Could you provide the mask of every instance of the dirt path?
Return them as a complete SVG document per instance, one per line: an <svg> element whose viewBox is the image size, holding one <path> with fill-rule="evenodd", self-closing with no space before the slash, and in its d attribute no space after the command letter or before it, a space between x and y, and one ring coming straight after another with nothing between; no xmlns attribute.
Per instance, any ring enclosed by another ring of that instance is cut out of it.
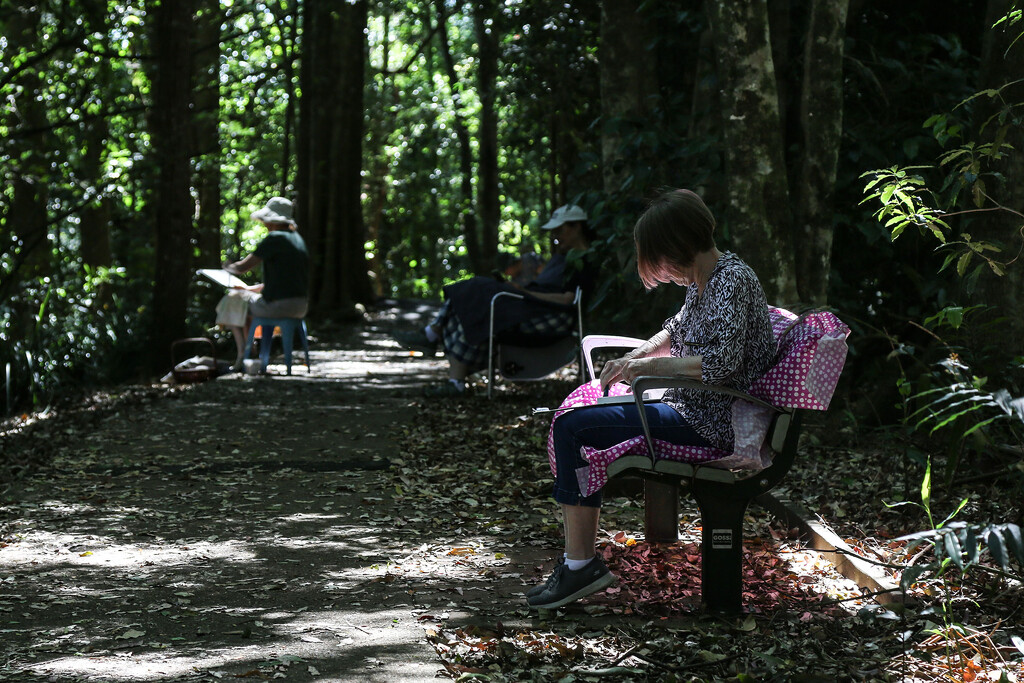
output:
<svg viewBox="0 0 1024 683"><path fill-rule="evenodd" d="M423 404L420 387L443 376L444 361L402 352L386 335L394 326L411 326L431 311L407 307L391 309L368 324L326 334L313 347L313 373L261 378L231 377L170 392L136 388L98 410L58 415L0 440L2 462L26 462L30 474L0 487L0 681L140 681L251 680L391 682L483 677L496 682L566 680L661 681L693 676L721 680L886 680L892 657L902 651L892 622L848 618L864 605L855 586L839 578L824 559L805 551L757 507L748 514L744 562L746 615L717 621L699 614L699 519L692 505L681 515L681 543L657 547L642 542L642 506L636 497L613 497L603 506L599 548L619 578L618 586L553 614L526 610L521 591L544 577L560 544L561 523L549 498L550 471L543 455L547 424L529 416L531 405L554 405L572 387L572 375L519 388L501 386L498 397ZM871 640L871 651L850 650L845 644Z"/></svg>
<svg viewBox="0 0 1024 683"><path fill-rule="evenodd" d="M387 342L380 325L353 330L344 350L314 349L312 375L300 367L294 377L224 378L140 405L131 404L87 427L50 428L46 437L60 443L50 467L8 489L0 513L0 680L106 681L111 680L190 680L245 676L261 679L378 681L433 680L440 666L416 616L430 609L444 610L458 592L453 584L395 590L390 566L413 563L424 541L418 530L395 526L383 477L410 412L410 397L425 380L439 375L442 362L412 356Z"/></svg>

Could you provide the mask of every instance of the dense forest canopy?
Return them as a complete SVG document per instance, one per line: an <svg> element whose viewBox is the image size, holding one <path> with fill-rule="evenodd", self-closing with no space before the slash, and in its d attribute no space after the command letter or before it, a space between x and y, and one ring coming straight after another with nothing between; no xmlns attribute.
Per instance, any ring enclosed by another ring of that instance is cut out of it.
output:
<svg viewBox="0 0 1024 683"><path fill-rule="evenodd" d="M912 357L920 374L955 347L1001 375L999 384L1019 394L1013 359L1021 355L1020 270L1011 263L1020 246L1021 172L1019 102L1020 49L1012 20L992 27L1015 8L1005 1L875 3L862 0L738 3L715 0L572 2L549 0L413 1L207 0L5 0L0 6L0 303L7 409L45 404L77 387L165 368L170 340L210 329L217 293L194 277L195 270L245 255L263 234L248 216L273 195L290 197L313 256L313 318L345 320L383 296L438 296L442 285L471 273L488 273L527 251L548 249L540 225L552 209L571 200L586 207L597 230L604 281L587 314L588 328L613 328L629 317L654 326L679 305L675 292L644 293L635 274L630 231L640 206L662 186L700 190L719 219L719 246L735 250L756 269L772 302L795 307L830 304L856 329L850 382L879 386L883 397L852 396L851 410L869 419L885 418L907 365L892 362L892 351ZM875 170L913 166L918 197L950 215L943 251L918 206L899 240L865 187ZM961 148L960 162L939 161ZM957 260L940 271L948 252Z"/></svg>

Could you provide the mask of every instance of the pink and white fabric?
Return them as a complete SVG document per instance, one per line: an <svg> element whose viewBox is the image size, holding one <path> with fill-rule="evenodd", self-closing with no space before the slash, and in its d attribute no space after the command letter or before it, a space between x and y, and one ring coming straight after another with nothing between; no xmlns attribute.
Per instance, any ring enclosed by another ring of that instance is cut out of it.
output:
<svg viewBox="0 0 1024 683"><path fill-rule="evenodd" d="M780 407L823 410L827 409L845 361L847 350L846 339L850 332L849 328L830 311L815 311L801 318L783 309L769 308L775 339L781 344L776 354L778 361L765 375L754 383L749 393Z"/></svg>
<svg viewBox="0 0 1024 683"><path fill-rule="evenodd" d="M783 309L769 308L774 337L779 344L776 356L779 360L763 377L755 382L749 393L779 407L826 410L845 361L849 328L832 313L825 311L814 312L801 318ZM684 446L654 439L654 447L657 458L738 470L759 471L771 464L771 450L765 440L774 411L743 400L735 400L732 412L735 440L733 453L710 447ZM581 455L589 464L576 471L582 494L589 497L607 483L607 466L624 455L647 455L647 448L642 435L605 449L582 447ZM597 379L576 388L562 403L559 408L572 408L596 404L602 393ZM553 419L547 442L550 467L554 473L556 469L553 433L554 422L564 413L558 412ZM616 396L629 394L628 387L618 383L610 388L609 395Z"/></svg>

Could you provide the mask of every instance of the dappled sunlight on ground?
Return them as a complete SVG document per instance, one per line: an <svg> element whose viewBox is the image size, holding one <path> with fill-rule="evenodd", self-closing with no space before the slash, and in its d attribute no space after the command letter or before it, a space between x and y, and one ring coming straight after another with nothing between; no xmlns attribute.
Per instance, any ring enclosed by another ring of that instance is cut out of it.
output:
<svg viewBox="0 0 1024 683"><path fill-rule="evenodd" d="M232 562L249 562L257 556L247 549L247 544L239 541L211 542L198 541L183 545L170 546L145 543L121 543L112 538L86 534L59 532L32 531L19 536L16 542L7 544L0 552L0 569L10 573L22 570L36 571L57 567L72 571L76 568L130 568L141 570L159 565L176 565L187 564L194 558Z"/></svg>
<svg viewBox="0 0 1024 683"><path fill-rule="evenodd" d="M293 376L227 377L202 385L146 393L76 423L51 419L18 429L18 448L37 456L45 468L13 484L0 504L0 681L187 681L244 678L259 680L429 681L485 672L496 681L594 679L622 681L728 679L742 673L756 680L784 680L798 672L812 680L898 680L903 649L901 617L864 601L855 587L756 505L744 521L744 614L716 620L699 611L701 522L691 501L684 502L678 543L654 546L644 542L642 498L625 490L607 499L601 517L600 550L619 579L618 585L555 612L528 610L522 592L545 579L562 547L560 519L550 497L550 475L544 451L547 421L529 415L533 406L556 405L573 384L572 371L527 386L499 383L490 402L479 379L468 399L431 402L420 398L421 387L444 376L444 360L396 348L379 320L348 332L346 349L314 345L312 374L293 364ZM932 641L918 637L912 647L930 647L931 661L968 681L972 665L959 654L982 653L988 664L1013 654L985 641L986 635L946 630ZM405 311L391 318L411 327L423 319ZM35 425L46 438L23 440ZM284 372L278 355L270 370Z"/></svg>

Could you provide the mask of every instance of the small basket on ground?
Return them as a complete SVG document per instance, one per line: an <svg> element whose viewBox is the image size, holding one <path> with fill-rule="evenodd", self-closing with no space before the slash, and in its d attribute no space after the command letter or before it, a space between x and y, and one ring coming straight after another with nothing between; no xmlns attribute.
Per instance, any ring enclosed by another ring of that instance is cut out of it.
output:
<svg viewBox="0 0 1024 683"><path fill-rule="evenodd" d="M177 340L171 346L172 375L178 383L193 383L206 381L216 376L217 371L215 349L213 342L204 336ZM182 358L181 354L182 350L196 349L196 347L205 347L198 355L202 358L203 352L207 352L211 360L210 365L202 364L190 366L182 364L188 357Z"/></svg>

